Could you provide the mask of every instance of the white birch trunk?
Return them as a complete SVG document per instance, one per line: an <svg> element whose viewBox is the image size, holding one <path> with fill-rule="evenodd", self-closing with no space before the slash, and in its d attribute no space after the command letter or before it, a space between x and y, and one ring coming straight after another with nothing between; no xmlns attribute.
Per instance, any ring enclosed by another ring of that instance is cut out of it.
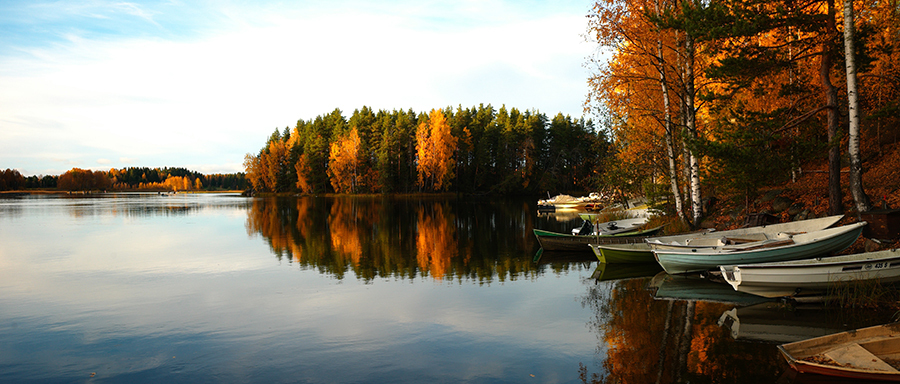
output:
<svg viewBox="0 0 900 384"><path fill-rule="evenodd" d="M676 215L682 219L685 217L682 205L681 196L678 184L678 174L676 161L674 151L669 95L667 82L665 72L665 63L663 55L662 37L659 33L657 40L657 57L659 74L664 107L664 114L665 136L669 169L669 175L671 187L674 198ZM660 14L659 3L657 0L656 7L656 13Z"/></svg>
<svg viewBox="0 0 900 384"><path fill-rule="evenodd" d="M695 139L698 137L696 125L696 112L694 104L694 59L695 49L693 43L693 37L686 33L685 38L685 57L684 76L686 125L690 138ZM699 168L699 160L694 151L690 151L689 165L690 169L690 191L692 206L692 224L695 226L699 225L702 214L702 206L700 189Z"/></svg>
<svg viewBox="0 0 900 384"><path fill-rule="evenodd" d="M846 70L848 104L849 140L848 153L850 160L849 185L851 194L858 212L865 212L869 210L869 201L863 189L861 177L862 171L862 166L860 152L860 142L858 93L855 60L854 37L855 30L852 0L844 0L843 4L844 28L844 39Z"/></svg>

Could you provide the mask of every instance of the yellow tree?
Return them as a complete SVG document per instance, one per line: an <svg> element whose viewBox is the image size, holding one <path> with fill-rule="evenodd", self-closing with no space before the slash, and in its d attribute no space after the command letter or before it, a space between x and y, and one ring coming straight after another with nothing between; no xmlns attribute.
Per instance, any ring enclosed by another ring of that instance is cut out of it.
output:
<svg viewBox="0 0 900 384"><path fill-rule="evenodd" d="M288 166L289 150L285 142L278 140L274 140L269 143L268 151L262 152L260 161L263 168L262 172L262 180L267 190L274 192L278 192L286 187L280 180L281 176L286 170Z"/></svg>
<svg viewBox="0 0 900 384"><path fill-rule="evenodd" d="M594 6L588 31L601 45L612 49L613 57L607 64L597 63L599 71L588 80L592 88L587 104L595 102L602 104L610 114L617 117L612 125L615 141L619 148L617 157L628 163L617 162L619 170L631 169L649 171L640 179L645 179L651 174L667 174L674 200L676 214L683 218L685 214L679 184L686 185L691 178L686 171L684 183L678 180L678 155L676 150L680 143L674 117L678 117L676 108L670 100L678 96L670 83L678 83L679 76L676 64L681 56L676 51L678 40L673 32L660 29L654 23L651 16L675 7L672 0L626 0L622 1L597 1ZM631 179L637 175L612 172L606 176L616 179ZM685 153L682 164L689 160L691 154ZM632 167L637 161L643 163L636 167ZM623 186L618 182L612 184Z"/></svg>
<svg viewBox="0 0 900 384"><path fill-rule="evenodd" d="M303 193L313 193L313 187L309 176L312 172L308 155L304 153L299 158L295 166L297 177L296 187Z"/></svg>
<svg viewBox="0 0 900 384"><path fill-rule="evenodd" d="M260 158L249 153L247 153L243 163L247 180L250 182L251 186L257 190L262 190L263 186L262 177L262 173Z"/></svg>
<svg viewBox="0 0 900 384"><path fill-rule="evenodd" d="M454 163L452 156L457 144L457 138L452 136L449 125L441 110L433 109L429 115L428 119L420 123L416 131L416 146L418 165L418 185L422 188L429 188L435 191L445 190L454 176Z"/></svg>
<svg viewBox="0 0 900 384"><path fill-rule="evenodd" d="M357 129L353 128L349 134L338 139L330 145L329 164L327 171L332 187L339 193L356 193L359 182L359 177L358 173L360 162L359 154L360 140Z"/></svg>

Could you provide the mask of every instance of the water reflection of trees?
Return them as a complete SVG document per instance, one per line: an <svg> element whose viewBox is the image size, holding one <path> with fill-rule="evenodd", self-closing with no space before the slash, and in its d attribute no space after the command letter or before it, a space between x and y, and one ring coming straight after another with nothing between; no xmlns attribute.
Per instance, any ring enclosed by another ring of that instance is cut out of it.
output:
<svg viewBox="0 0 900 384"><path fill-rule="evenodd" d="M248 212L247 233L262 235L278 258L342 278L349 270L361 279L370 280L380 277L414 278L427 276L437 280L476 280L482 282L510 280L536 275L541 270L530 260L535 241L531 231L533 224L533 205L525 200L464 200L434 197L417 198L392 196L304 197L254 199Z"/></svg>
<svg viewBox="0 0 900 384"><path fill-rule="evenodd" d="M720 327L717 322L723 312L734 306L701 301L656 300L646 288L647 279L631 279L592 285L584 299L584 304L594 309L594 315L588 326L598 334L598 353L602 360L602 373L589 374L586 366L581 366L581 378L586 383L670 383L674 382L717 383L774 381L784 366L773 344L738 342L731 338L728 329Z"/></svg>
<svg viewBox="0 0 900 384"><path fill-rule="evenodd" d="M62 204L71 216L77 219L98 217L110 215L132 218L147 218L159 216L186 216L194 214L202 210L228 210L246 206L247 200L236 195L214 194L169 194L155 193L106 193L37 196L29 200L24 200L23 205L33 201L52 206Z"/></svg>

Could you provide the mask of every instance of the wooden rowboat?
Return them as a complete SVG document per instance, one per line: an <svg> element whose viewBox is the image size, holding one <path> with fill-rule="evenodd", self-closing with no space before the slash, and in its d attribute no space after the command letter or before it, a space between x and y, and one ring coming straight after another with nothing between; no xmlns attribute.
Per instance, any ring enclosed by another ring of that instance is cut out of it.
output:
<svg viewBox="0 0 900 384"><path fill-rule="evenodd" d="M884 283L900 281L900 248L883 251L769 263L723 266L719 267L724 278L735 290L767 297L776 297L823 292L838 285L854 282L877 280Z"/></svg>
<svg viewBox="0 0 900 384"><path fill-rule="evenodd" d="M900 324L893 323L833 334L781 345L778 348L791 367L801 373L810 373L854 379L894 381L900 381L900 372L897 368L900 364Z"/></svg>

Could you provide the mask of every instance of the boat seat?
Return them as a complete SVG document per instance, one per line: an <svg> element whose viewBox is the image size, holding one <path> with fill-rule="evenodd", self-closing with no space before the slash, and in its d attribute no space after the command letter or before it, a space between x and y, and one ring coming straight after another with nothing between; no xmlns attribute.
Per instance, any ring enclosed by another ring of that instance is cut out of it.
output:
<svg viewBox="0 0 900 384"><path fill-rule="evenodd" d="M702 247L710 247L723 245L721 243L721 238L694 238L690 239L685 239L683 246ZM676 242L672 245L681 245Z"/></svg>
<svg viewBox="0 0 900 384"><path fill-rule="evenodd" d="M720 239L721 245L735 245L748 243L753 242L762 241L766 239L761 239L753 237L744 237L740 238L734 237L724 237Z"/></svg>
<svg viewBox="0 0 900 384"><path fill-rule="evenodd" d="M888 372L898 372L897 370L869 351L863 347L856 343L851 343L834 349L824 353L825 356L842 366Z"/></svg>
<svg viewBox="0 0 900 384"><path fill-rule="evenodd" d="M773 239L771 240L764 240L752 242L730 245L726 245L721 247L721 249L729 251L744 251L776 247L788 245L795 243L792 239L777 240Z"/></svg>

